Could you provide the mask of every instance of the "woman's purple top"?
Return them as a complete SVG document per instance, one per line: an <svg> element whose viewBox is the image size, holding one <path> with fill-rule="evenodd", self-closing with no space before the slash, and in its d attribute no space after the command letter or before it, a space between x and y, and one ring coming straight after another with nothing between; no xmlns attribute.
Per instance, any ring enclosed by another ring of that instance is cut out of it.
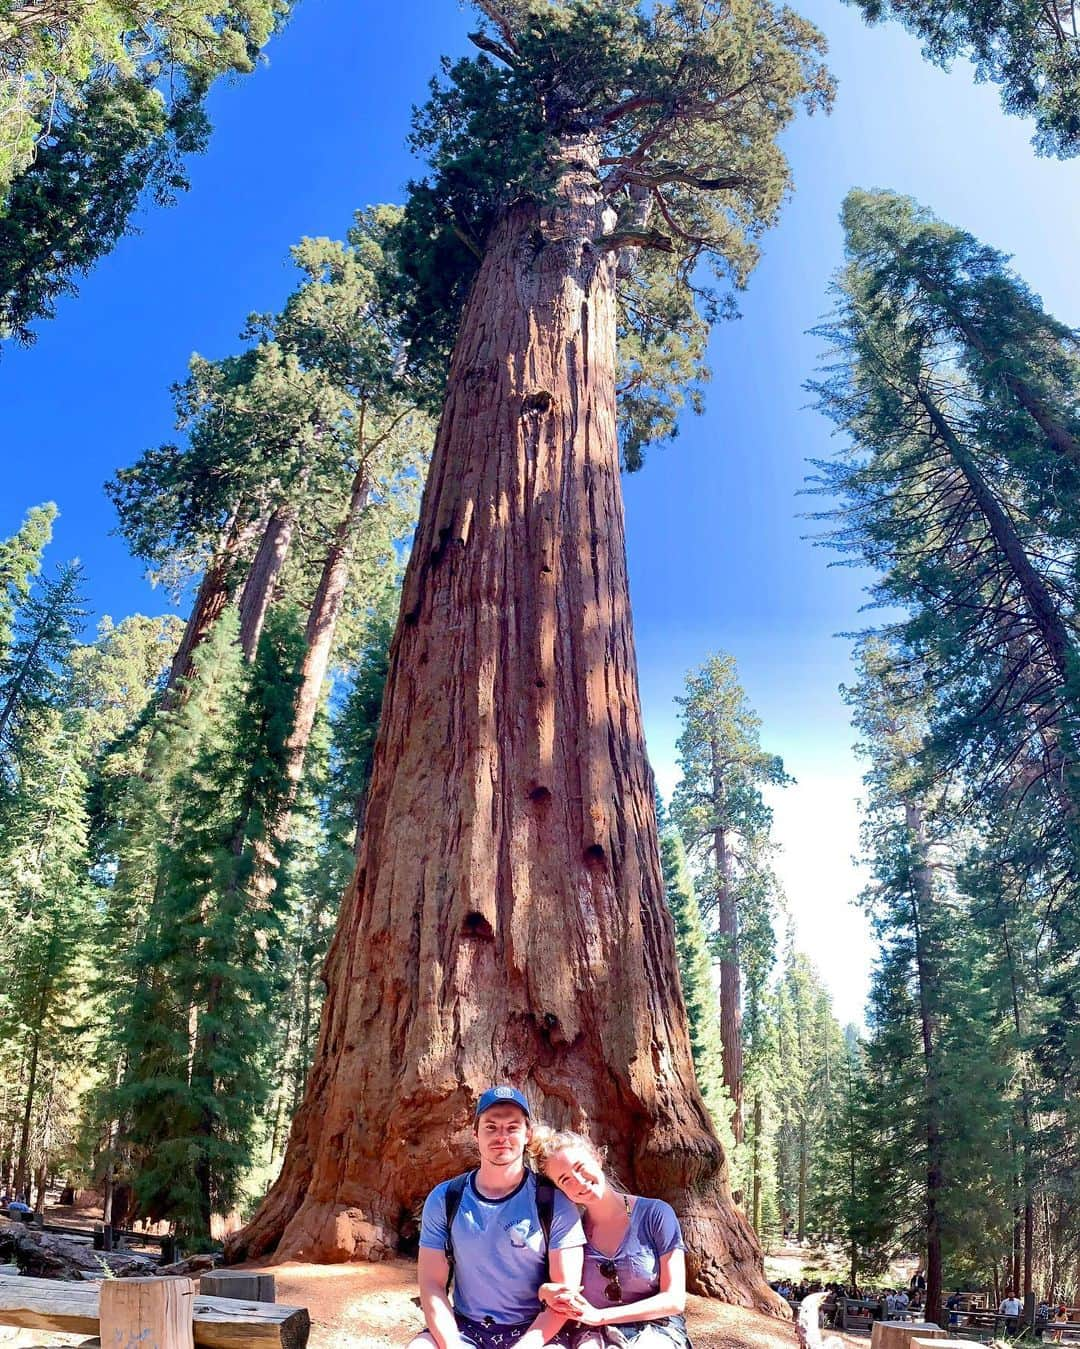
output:
<svg viewBox="0 0 1080 1349"><path fill-rule="evenodd" d="M611 1276L601 1272L601 1266L610 1269L614 1263L622 1293L620 1303L632 1303L657 1293L660 1287L660 1259L671 1251L685 1249L679 1222L672 1207L661 1200L637 1197L633 1205L627 1232L613 1256L604 1255L587 1242L584 1252L583 1292L586 1300L599 1309L610 1307L617 1301L608 1297L605 1291L612 1281Z"/></svg>

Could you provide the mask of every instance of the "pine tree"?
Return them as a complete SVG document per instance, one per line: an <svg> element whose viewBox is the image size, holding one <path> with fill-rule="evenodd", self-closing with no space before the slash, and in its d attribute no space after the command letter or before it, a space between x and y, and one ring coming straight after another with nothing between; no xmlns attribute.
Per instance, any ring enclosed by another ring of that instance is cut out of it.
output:
<svg viewBox="0 0 1080 1349"><path fill-rule="evenodd" d="M11 643L0 664L0 792L11 787L22 777L19 761L35 717L56 703L66 662L69 658L84 617L80 590L82 578L78 562L61 567L54 579L42 581L18 611Z"/></svg>
<svg viewBox="0 0 1080 1349"><path fill-rule="evenodd" d="M10 813L0 846L0 913L3 917L3 980L5 992L0 1008L7 1072L13 1068L10 1050L16 1050L19 1059L18 1092L21 1097L14 1183L15 1190L29 1192L29 1181L41 1153L37 1143L47 1128L52 1101L42 1098L46 1084L69 1078L79 1065L86 1027L81 1025L87 973L83 950L89 934L92 900L87 871L86 781L81 767L78 725L61 711L48 706L35 712L32 735L25 725L15 809Z"/></svg>
<svg viewBox="0 0 1080 1349"><path fill-rule="evenodd" d="M768 863L771 814L759 790L766 784L780 785L788 781L780 758L762 752L759 737L759 724L739 683L733 658L719 654L686 680L686 695L677 700L681 707L683 730L678 742L679 762L683 775L673 799L673 815L697 870L704 915L713 933L720 967L720 1026L724 1056L724 1086L733 1104L732 1129L737 1144L743 1136L742 977L740 954L740 910L767 894L772 878Z"/></svg>
<svg viewBox="0 0 1080 1349"><path fill-rule="evenodd" d="M724 1088L719 1009L712 973L712 961L698 902L689 874L681 835L672 824L660 831L661 858L667 904L675 923L675 936L681 986L686 1005L694 1065L698 1084L718 1134L732 1148L735 1140L730 1135L731 1101Z"/></svg>
<svg viewBox="0 0 1080 1349"><path fill-rule="evenodd" d="M58 512L54 504L48 504L31 509L17 534L8 539L0 541L0 661L5 660L12 636L12 622L17 609L28 598L33 581L41 569L43 553L51 539L52 525Z"/></svg>
<svg viewBox="0 0 1080 1349"><path fill-rule="evenodd" d="M1077 23L1075 7L1068 5L1029 6L1018 3L983 5L971 0L950 0L932 4L925 0L854 0L871 23L892 16L923 40L925 56L946 68L959 56L974 63L978 79L989 79L1001 87L1001 103L1006 112L1034 117L1036 129L1033 141L1038 153L1066 157L1080 152L1080 69L1076 55Z"/></svg>
<svg viewBox="0 0 1080 1349"><path fill-rule="evenodd" d="M268 1020L281 960L282 913L256 890L261 847L274 826L286 789L285 756L301 646L294 615L275 610L268 619L249 678L235 644L236 619L226 619L202 649L197 695L176 715L176 737L195 736L198 756L177 785L181 792L173 844L156 868L156 887L132 961L134 992L122 1049L126 1069L114 1105L123 1124L121 1145L131 1150L139 1209L153 1217L168 1216L188 1240L207 1241L212 1213L229 1211L239 1198L267 1089L265 1055L272 1032Z"/></svg>
<svg viewBox="0 0 1080 1349"><path fill-rule="evenodd" d="M218 77L253 71L262 48L288 15L289 0L255 0L197 3L169 0L155 6L152 16L137 16L106 0L62 0L45 7L5 0L0 15L0 118L6 130L0 150L0 336L32 343L34 322L54 316L57 298L76 291L76 278L104 256L128 230L139 200L168 204L187 186L184 158L205 148L210 129L205 110L206 95Z"/></svg>

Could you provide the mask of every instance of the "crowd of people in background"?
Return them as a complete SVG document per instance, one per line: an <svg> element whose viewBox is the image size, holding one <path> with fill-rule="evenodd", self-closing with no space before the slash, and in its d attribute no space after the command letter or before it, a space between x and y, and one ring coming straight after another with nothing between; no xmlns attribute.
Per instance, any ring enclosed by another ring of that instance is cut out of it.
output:
<svg viewBox="0 0 1080 1349"><path fill-rule="evenodd" d="M795 1308L809 1295L822 1292L826 1294L821 1305L826 1324L836 1326L841 1325L840 1306L842 1299L860 1302L863 1314L871 1320L918 1320L925 1311L926 1279L921 1269L913 1275L907 1287L862 1288L837 1282L781 1279L773 1281L769 1286ZM944 1302L949 1327L956 1329L965 1315L974 1312L985 1314L993 1312L993 1304L982 1305L982 1296L954 1289ZM1080 1322L1080 1313L1064 1305L1058 1305L1042 1298L1035 1308L1035 1326L1051 1326L1055 1323ZM1019 1332L1024 1309L1023 1300L1009 1289L999 1303L997 1315L1005 1318L1004 1329L1009 1335Z"/></svg>

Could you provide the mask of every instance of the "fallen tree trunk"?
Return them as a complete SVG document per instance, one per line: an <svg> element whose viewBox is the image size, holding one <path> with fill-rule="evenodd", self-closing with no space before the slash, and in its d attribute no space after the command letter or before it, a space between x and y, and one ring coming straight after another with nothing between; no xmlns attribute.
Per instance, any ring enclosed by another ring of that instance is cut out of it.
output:
<svg viewBox="0 0 1080 1349"><path fill-rule="evenodd" d="M84 1277L99 1278L105 1268L113 1277L131 1277L156 1272L150 1257L127 1253L98 1251L55 1235L27 1228L21 1224L6 1222L0 1225L0 1260L17 1264L21 1274L50 1280L81 1281Z"/></svg>

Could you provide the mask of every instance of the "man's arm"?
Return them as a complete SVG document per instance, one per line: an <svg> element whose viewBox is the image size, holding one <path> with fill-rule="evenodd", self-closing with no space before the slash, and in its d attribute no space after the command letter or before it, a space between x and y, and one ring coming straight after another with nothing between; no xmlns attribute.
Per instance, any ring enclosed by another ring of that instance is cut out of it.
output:
<svg viewBox="0 0 1080 1349"><path fill-rule="evenodd" d="M578 1289L582 1286L583 1246L574 1246L561 1249L549 1249L548 1261L551 1283L559 1285L566 1285ZM539 1349L554 1337L566 1322L566 1317L545 1306L526 1332L516 1343L515 1349Z"/></svg>
<svg viewBox="0 0 1080 1349"><path fill-rule="evenodd" d="M461 1342L456 1321L447 1291L449 1265L444 1251L435 1248L420 1247L418 1259L418 1278L421 1303L427 1328L440 1349L459 1349Z"/></svg>

